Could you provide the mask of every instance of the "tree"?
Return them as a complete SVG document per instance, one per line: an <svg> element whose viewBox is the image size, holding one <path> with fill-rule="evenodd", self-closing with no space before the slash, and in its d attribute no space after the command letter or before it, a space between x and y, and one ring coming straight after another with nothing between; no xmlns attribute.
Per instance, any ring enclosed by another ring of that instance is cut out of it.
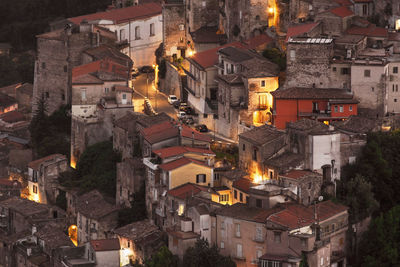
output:
<svg viewBox="0 0 400 267"><path fill-rule="evenodd" d="M148 259L143 263L145 264L141 264L137 262L134 263L134 267L177 267L178 265L178 260L177 256L172 254L166 246L162 246L158 251L157 253L153 255L150 259Z"/></svg>
<svg viewBox="0 0 400 267"><path fill-rule="evenodd" d="M302 252L302 256L300 264L300 267L309 267L308 261L306 253Z"/></svg>
<svg viewBox="0 0 400 267"><path fill-rule="evenodd" d="M47 114L47 104L44 95L41 95L39 99L37 101L37 110L35 111L30 124L29 129L31 137L31 142L33 147L35 148L39 147L39 146L45 137L50 135L49 128L50 125L49 122Z"/></svg>
<svg viewBox="0 0 400 267"><path fill-rule="evenodd" d="M362 263L360 266L364 266L371 267L380 266L384 267L388 266L400 266L400 205L397 205L387 212L372 220L368 231L363 235L359 252Z"/></svg>
<svg viewBox="0 0 400 267"><path fill-rule="evenodd" d="M371 183L367 182L365 178L358 174L355 177L348 180L343 180L339 182L338 187L338 195L340 199L345 205L349 207L349 220L352 224L360 221L371 215L379 207L379 203L376 201L372 192L372 187Z"/></svg>
<svg viewBox="0 0 400 267"><path fill-rule="evenodd" d="M278 65L280 69L280 71L284 71L286 68L286 54L280 51L279 49L275 48L267 48L267 49L263 51L263 56L268 59L272 62Z"/></svg>
<svg viewBox="0 0 400 267"><path fill-rule="evenodd" d="M59 194L56 199L56 206L60 207L61 209L65 210L67 209L67 205L66 192L64 191L60 191Z"/></svg>
<svg viewBox="0 0 400 267"><path fill-rule="evenodd" d="M198 239L193 247L188 248L185 253L183 257L183 266L194 267L211 267L215 266L228 267L235 267L236 265L234 261L229 257L224 256L219 253L219 249L216 245L210 246L207 240L203 239Z"/></svg>

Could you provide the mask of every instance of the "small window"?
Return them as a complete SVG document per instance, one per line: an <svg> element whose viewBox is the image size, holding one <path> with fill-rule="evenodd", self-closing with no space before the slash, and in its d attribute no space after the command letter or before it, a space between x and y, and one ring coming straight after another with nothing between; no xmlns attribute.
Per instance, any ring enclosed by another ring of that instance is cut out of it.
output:
<svg viewBox="0 0 400 267"><path fill-rule="evenodd" d="M281 232L274 232L274 242L277 243L281 243Z"/></svg>
<svg viewBox="0 0 400 267"><path fill-rule="evenodd" d="M208 114L204 113L203 116L203 118L207 118L208 116Z"/></svg>
<svg viewBox="0 0 400 267"><path fill-rule="evenodd" d="M65 64L64 68L64 72L67 72L68 70L67 66Z"/></svg>
<svg viewBox="0 0 400 267"><path fill-rule="evenodd" d="M364 77L370 77L371 75L371 71L369 70L364 70Z"/></svg>
<svg viewBox="0 0 400 267"><path fill-rule="evenodd" d="M125 29L121 29L120 32L120 41L122 41L126 39L125 33Z"/></svg>
<svg viewBox="0 0 400 267"><path fill-rule="evenodd" d="M154 23L151 23L150 26L150 36L154 36L155 34L155 27Z"/></svg>
<svg viewBox="0 0 400 267"><path fill-rule="evenodd" d="M104 89L105 93L109 93L109 88L107 87L105 88Z"/></svg>
<svg viewBox="0 0 400 267"><path fill-rule="evenodd" d="M242 147L242 151L245 151L245 144L243 144Z"/></svg>
<svg viewBox="0 0 400 267"><path fill-rule="evenodd" d="M344 109L342 105L339 107L340 112L342 113Z"/></svg>
<svg viewBox="0 0 400 267"><path fill-rule="evenodd" d="M64 102L65 99L65 95L66 94L62 93L61 98Z"/></svg>
<svg viewBox="0 0 400 267"><path fill-rule="evenodd" d="M295 60L296 56L296 51L294 50L290 50L290 58L292 61Z"/></svg>
<svg viewBox="0 0 400 267"><path fill-rule="evenodd" d="M346 75L350 74L350 68L341 68L341 73L342 75Z"/></svg>
<svg viewBox="0 0 400 267"><path fill-rule="evenodd" d="M240 193L240 202L243 202L243 195L244 194Z"/></svg>
<svg viewBox="0 0 400 267"><path fill-rule="evenodd" d="M46 98L49 98L49 92L46 92L45 94Z"/></svg>
<svg viewBox="0 0 400 267"><path fill-rule="evenodd" d="M261 87L265 87L266 86L266 82L267 81L263 80L261 82Z"/></svg>
<svg viewBox="0 0 400 267"><path fill-rule="evenodd" d="M334 106L334 111L337 112L338 112L338 106Z"/></svg>
<svg viewBox="0 0 400 267"><path fill-rule="evenodd" d="M309 189L311 189L312 185L311 181L310 183L309 181L308 188Z"/></svg>
<svg viewBox="0 0 400 267"><path fill-rule="evenodd" d="M37 194L37 186L35 185L33 185L33 193Z"/></svg>
<svg viewBox="0 0 400 267"><path fill-rule="evenodd" d="M237 237L241 237L240 228L240 224L236 224L236 232L235 236Z"/></svg>
<svg viewBox="0 0 400 267"><path fill-rule="evenodd" d="M332 68L333 72L336 72L338 70L336 69L338 68L334 67Z"/></svg>
<svg viewBox="0 0 400 267"><path fill-rule="evenodd" d="M130 248L130 241L127 242L127 247Z"/></svg>
<svg viewBox="0 0 400 267"><path fill-rule="evenodd" d="M196 177L196 183L205 183L206 181L206 174L197 174Z"/></svg>
<svg viewBox="0 0 400 267"><path fill-rule="evenodd" d="M220 247L222 249L224 249L225 248L224 243L225 242L221 242Z"/></svg>
<svg viewBox="0 0 400 267"><path fill-rule="evenodd" d="M351 104L349 107L349 111L353 111L353 106Z"/></svg>
<svg viewBox="0 0 400 267"><path fill-rule="evenodd" d="M397 99L395 97L394 102L397 102Z"/></svg>
<svg viewBox="0 0 400 267"><path fill-rule="evenodd" d="M372 86L371 91L374 92L374 87L373 88Z"/></svg>
<svg viewBox="0 0 400 267"><path fill-rule="evenodd" d="M86 101L86 89L82 89L81 92L81 99L82 101Z"/></svg>
<svg viewBox="0 0 400 267"><path fill-rule="evenodd" d="M141 27L137 26L135 28L135 38L136 40L140 39L140 28Z"/></svg>
<svg viewBox="0 0 400 267"><path fill-rule="evenodd" d="M256 199L256 207L261 208L262 208L262 200L260 199Z"/></svg>
<svg viewBox="0 0 400 267"><path fill-rule="evenodd" d="M234 190L234 199L237 199L237 190Z"/></svg>
<svg viewBox="0 0 400 267"><path fill-rule="evenodd" d="M44 62L42 62L42 69L45 69L46 67L46 63Z"/></svg>
<svg viewBox="0 0 400 267"><path fill-rule="evenodd" d="M398 73L398 67L393 67L393 73Z"/></svg>
<svg viewBox="0 0 400 267"><path fill-rule="evenodd" d="M126 100L127 98L126 94L122 94L122 99Z"/></svg>
<svg viewBox="0 0 400 267"><path fill-rule="evenodd" d="M179 26L179 30L182 31L184 31L185 27L184 28L184 24L180 24Z"/></svg>
<svg viewBox="0 0 400 267"><path fill-rule="evenodd" d="M257 149L255 148L253 148L253 160L256 161L257 161Z"/></svg>

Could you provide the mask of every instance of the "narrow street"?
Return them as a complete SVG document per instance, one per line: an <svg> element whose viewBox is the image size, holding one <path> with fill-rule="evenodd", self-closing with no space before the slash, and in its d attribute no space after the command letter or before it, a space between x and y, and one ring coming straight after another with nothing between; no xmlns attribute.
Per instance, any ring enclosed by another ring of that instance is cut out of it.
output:
<svg viewBox="0 0 400 267"><path fill-rule="evenodd" d="M134 88L135 95L134 93L134 101L143 101L144 98L147 97L151 103L155 111L160 113L164 112L173 118L177 120L177 112L172 105L169 104L167 100L167 96L154 88L153 83L154 74L149 74L147 80L147 74L142 74L138 76L134 79L132 83ZM142 110L135 110L139 112L142 112Z"/></svg>

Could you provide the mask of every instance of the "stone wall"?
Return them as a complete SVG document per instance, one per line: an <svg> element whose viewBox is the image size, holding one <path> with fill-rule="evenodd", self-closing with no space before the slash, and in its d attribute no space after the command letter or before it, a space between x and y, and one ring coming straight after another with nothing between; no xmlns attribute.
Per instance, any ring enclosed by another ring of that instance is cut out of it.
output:
<svg viewBox="0 0 400 267"><path fill-rule="evenodd" d="M133 194L139 191L141 186L144 181L145 177L145 168L143 164L140 159L127 158L123 161L117 164L117 172L116 203L120 205L124 205L130 207L130 203L133 199Z"/></svg>
<svg viewBox="0 0 400 267"><path fill-rule="evenodd" d="M178 48L179 47L186 47L186 34L185 27L186 29L185 16L185 7L183 3L178 3L170 4L164 3L162 12L163 18L163 42L164 54L167 56L173 56L175 53L177 57L181 57Z"/></svg>
<svg viewBox="0 0 400 267"><path fill-rule="evenodd" d="M331 88L332 86L329 79L330 69L330 60L333 55L333 44L305 44L289 43L287 50L287 66L285 87L311 87L314 85L318 88Z"/></svg>
<svg viewBox="0 0 400 267"><path fill-rule="evenodd" d="M166 73L165 78L162 84L163 85L161 89L159 90L167 95L176 95L178 99L179 98L182 98L181 91L182 93L182 79L180 74L177 68L172 64L168 62L166 62Z"/></svg>
<svg viewBox="0 0 400 267"><path fill-rule="evenodd" d="M188 32L193 32L204 26L217 26L218 21L219 11L218 0L204 0L200 1L192 0L187 2L187 7L188 29L187 27Z"/></svg>

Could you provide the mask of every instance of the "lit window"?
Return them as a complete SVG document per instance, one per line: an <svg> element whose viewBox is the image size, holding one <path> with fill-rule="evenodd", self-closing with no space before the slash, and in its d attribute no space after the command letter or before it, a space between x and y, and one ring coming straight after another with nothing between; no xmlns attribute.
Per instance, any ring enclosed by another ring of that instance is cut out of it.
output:
<svg viewBox="0 0 400 267"><path fill-rule="evenodd" d="M351 104L349 107L349 111L353 111L353 106Z"/></svg>
<svg viewBox="0 0 400 267"><path fill-rule="evenodd" d="M127 99L126 94L122 94L122 99L126 100Z"/></svg>
<svg viewBox="0 0 400 267"><path fill-rule="evenodd" d="M291 60L295 60L296 56L296 51L294 50L290 50L290 58Z"/></svg>
<svg viewBox="0 0 400 267"><path fill-rule="evenodd" d="M393 67L393 73L398 73L398 67Z"/></svg>
<svg viewBox="0 0 400 267"><path fill-rule="evenodd" d="M184 204L179 204L178 213L179 216L183 215L184 211Z"/></svg>
<svg viewBox="0 0 400 267"><path fill-rule="evenodd" d="M343 110L343 108L342 104L339 108L339 109L342 114Z"/></svg>

